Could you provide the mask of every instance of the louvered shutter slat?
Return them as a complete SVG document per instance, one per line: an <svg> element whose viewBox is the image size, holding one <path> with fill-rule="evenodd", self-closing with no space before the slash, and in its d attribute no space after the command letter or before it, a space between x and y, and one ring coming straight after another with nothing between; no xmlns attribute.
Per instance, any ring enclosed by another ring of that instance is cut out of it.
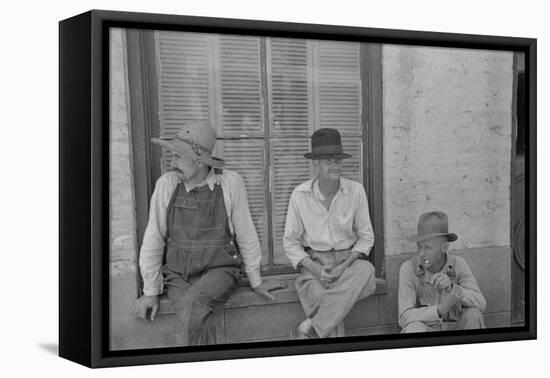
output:
<svg viewBox="0 0 550 378"><path fill-rule="evenodd" d="M261 38L248 36L171 32L158 32L160 96L161 136L172 137L183 121L195 119L210 119L217 127L219 139L214 154L225 159L227 168L238 172L245 181L251 215L262 246L262 265L268 264L285 265L289 263L283 250L282 241L289 198L295 187L311 177L310 162L302 156L309 149L312 130L322 127L335 127L341 132L344 150L354 157L344 160L342 176L362 182L362 129L361 120L362 102L358 43L274 38L266 38L267 83L262 83ZM272 183L266 182L265 140L255 138L264 137L265 110L268 110L270 133L269 147ZM273 261L269 261L269 222L273 230ZM270 184L272 218L268 220L266 188ZM163 167L168 167L171 157L167 153L163 158ZM268 94L267 103L264 110L263 91ZM251 137L255 139L235 139Z"/></svg>
<svg viewBox="0 0 550 378"><path fill-rule="evenodd" d="M174 137L182 123L189 120L196 120L209 119L209 93L207 64L208 60L208 38L206 34L159 31L158 36L159 70L160 82L160 128L159 133L161 137ZM162 169L164 173L171 165L171 154L162 148Z"/></svg>
<svg viewBox="0 0 550 378"><path fill-rule="evenodd" d="M267 209L265 194L264 176L265 172L264 156L265 142L262 140L254 140L246 139L244 140L222 140L218 141L214 153L218 156L224 159L226 163L225 168L232 170L240 174L244 181L246 187L250 212L251 216L259 238L262 251L262 264L267 263L269 252L267 232L268 228Z"/></svg>
<svg viewBox="0 0 550 378"><path fill-rule="evenodd" d="M220 91L222 110L222 124L223 136L254 135L263 135L263 125L261 91L260 39L256 37L232 36L221 36L219 42Z"/></svg>
<svg viewBox="0 0 550 378"><path fill-rule="evenodd" d="M319 72L318 76L319 88L319 127L332 127L338 129L342 135L361 135L361 88L359 58L359 43L323 41L319 42L318 55Z"/></svg>
<svg viewBox="0 0 550 378"><path fill-rule="evenodd" d="M309 138L273 138L271 141L271 163L273 171L272 195L273 199L273 207L272 211L273 223L274 264L288 264L289 262L284 252L282 241L286 219L289 197L296 186L310 178L310 166L308 160L303 157L304 153L309 151Z"/></svg>
<svg viewBox="0 0 550 378"><path fill-rule="evenodd" d="M309 114L311 104L308 89L308 52L306 40L273 38L269 42L270 60L268 65L270 84L270 106L272 113L272 132L276 135L285 135L301 133L306 134L309 129L310 118Z"/></svg>
<svg viewBox="0 0 550 378"><path fill-rule="evenodd" d="M363 164L361 111L362 111L359 47L358 43L323 41L318 43L318 55L317 59L318 65L318 107L319 127L329 127L338 129L341 134L344 151L353 157L343 161L342 175L347 178L362 182L363 178Z"/></svg>

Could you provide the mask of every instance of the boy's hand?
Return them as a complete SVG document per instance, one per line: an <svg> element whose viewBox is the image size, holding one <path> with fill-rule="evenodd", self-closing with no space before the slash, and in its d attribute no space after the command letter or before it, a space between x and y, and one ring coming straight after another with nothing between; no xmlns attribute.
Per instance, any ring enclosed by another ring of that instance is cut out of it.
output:
<svg viewBox="0 0 550 378"><path fill-rule="evenodd" d="M433 283L437 288L437 289L441 291L450 292L452 288L452 282L446 273L436 273L432 278Z"/></svg>

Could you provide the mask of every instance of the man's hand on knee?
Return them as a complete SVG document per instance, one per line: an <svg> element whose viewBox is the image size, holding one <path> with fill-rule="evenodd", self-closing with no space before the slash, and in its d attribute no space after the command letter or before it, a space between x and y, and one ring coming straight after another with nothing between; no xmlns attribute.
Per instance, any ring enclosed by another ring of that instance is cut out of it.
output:
<svg viewBox="0 0 550 378"><path fill-rule="evenodd" d="M300 261L299 265L303 267L322 281L323 281L324 278L328 279L328 277L329 271L325 269L323 265L322 265L318 262L313 260L309 257L306 257Z"/></svg>
<svg viewBox="0 0 550 378"><path fill-rule="evenodd" d="M154 321L157 313L159 309L159 299L157 295L150 296L146 295L143 295L137 299L134 304L134 313L137 317L147 321L147 315L149 308L151 311L150 320Z"/></svg>
<svg viewBox="0 0 550 378"><path fill-rule="evenodd" d="M359 252L352 252L345 261L344 261L335 267L330 270L329 277L329 282L332 282L336 280L343 274L345 270L349 267L359 258L360 254Z"/></svg>
<svg viewBox="0 0 550 378"><path fill-rule="evenodd" d="M344 264L341 264L331 269L328 274L327 277L328 282L332 282L338 279L344 272L347 268L348 266Z"/></svg>

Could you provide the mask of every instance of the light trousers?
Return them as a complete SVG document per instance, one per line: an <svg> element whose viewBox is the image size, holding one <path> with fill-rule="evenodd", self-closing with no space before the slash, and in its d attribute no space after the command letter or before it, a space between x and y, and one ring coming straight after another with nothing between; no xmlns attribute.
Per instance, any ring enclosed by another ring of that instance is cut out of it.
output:
<svg viewBox="0 0 550 378"><path fill-rule="evenodd" d="M343 320L358 300L365 298L374 293L376 288L375 270L373 265L366 260L356 259L337 280L329 284L324 284L314 274L303 268L295 283L298 295L306 316L312 320L312 324L319 337L340 337L345 336ZM310 254L312 258L328 268L332 268L346 259L349 254L349 252L314 252Z"/></svg>

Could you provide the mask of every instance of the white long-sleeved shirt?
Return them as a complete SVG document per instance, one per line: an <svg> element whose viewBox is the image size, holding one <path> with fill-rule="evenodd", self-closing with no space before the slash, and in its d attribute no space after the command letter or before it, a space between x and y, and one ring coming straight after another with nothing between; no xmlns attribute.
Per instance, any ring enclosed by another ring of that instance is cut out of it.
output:
<svg viewBox="0 0 550 378"><path fill-rule="evenodd" d="M352 252L357 252L368 255L374 243L374 235L369 214L369 209L365 190L360 183L344 178L340 179L339 188L328 210L322 203L322 195L318 187L318 180L314 178L303 183L295 188L291 196L289 203L283 241L285 252L295 269L302 259L308 256L303 247L309 247L316 250L345 249L352 246Z"/></svg>
<svg viewBox="0 0 550 378"><path fill-rule="evenodd" d="M220 183L222 188L226 210L228 215L231 232L235 234L237 243L244 262L245 271L252 287L257 287L261 285L260 269L261 253L260 244L250 215L245 185L243 180L238 173L224 169L222 174L216 174L213 168L203 182L192 187L185 184L188 191L197 186L208 185L212 191L215 184ZM166 221L169 201L179 182L178 175L174 172L169 172L158 178L150 203L149 220L145 232L139 259L139 265L144 284L143 290L145 295L158 295L162 293L162 267L167 227Z"/></svg>
<svg viewBox="0 0 550 378"><path fill-rule="evenodd" d="M415 272L418 268L419 262L419 258L415 256L402 264L399 275L398 300L398 320L401 327L404 328L410 323L415 321L430 322L442 321L437 312L437 307L439 300L439 296L435 295L432 303L422 307L417 307L418 288L421 283ZM456 273L456 281L450 294L454 296L466 307L478 307L482 313L485 309L486 303L485 299L480 290L476 280L466 262L461 256L453 256L454 266ZM425 270L426 277L422 278L429 281L431 276L435 274ZM439 272L446 272L449 262L447 262Z"/></svg>

